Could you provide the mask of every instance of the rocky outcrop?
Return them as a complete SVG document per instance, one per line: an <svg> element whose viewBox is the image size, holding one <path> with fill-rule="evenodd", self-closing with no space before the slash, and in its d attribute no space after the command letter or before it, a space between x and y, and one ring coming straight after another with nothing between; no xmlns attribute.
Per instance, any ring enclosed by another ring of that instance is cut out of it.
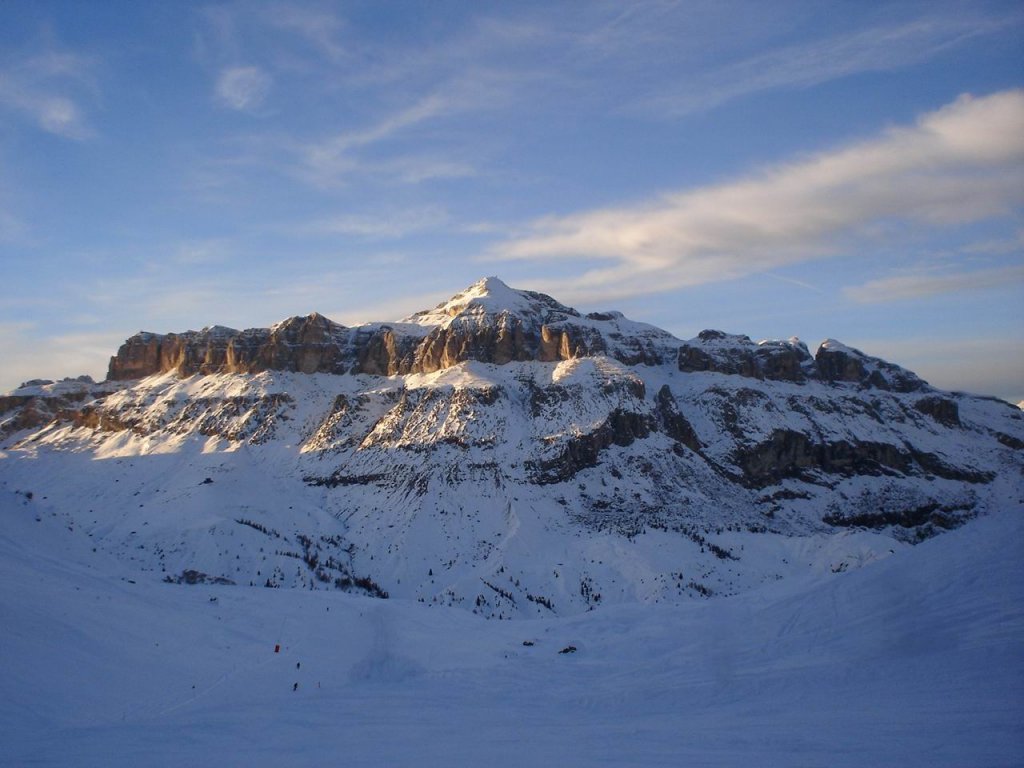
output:
<svg viewBox="0 0 1024 768"><path fill-rule="evenodd" d="M576 436L566 441L554 458L526 462L533 483L540 485L554 484L570 479L584 469L598 465L600 453L612 445L629 446L636 440L646 438L656 426L648 415L615 409L598 428L588 433Z"/></svg>
<svg viewBox="0 0 1024 768"><path fill-rule="evenodd" d="M855 475L867 476L930 475L968 483L983 483L991 481L992 474L968 469L952 467L933 454L884 442L851 440L817 441L802 433L784 429L773 431L768 440L752 446L740 447L735 453L735 463L742 471L741 482L751 487L762 488L787 478L802 477L809 480L807 473L816 471L849 477Z"/></svg>
<svg viewBox="0 0 1024 768"><path fill-rule="evenodd" d="M434 328L416 348L410 373L431 373L471 360L501 365L512 362L553 362L609 354L609 349L604 336L599 329L563 319L545 322L549 315L534 317L516 315L510 312L501 312L495 315L460 317L445 325ZM650 361L656 357L650 350L638 349L617 350L611 356L631 364Z"/></svg>
<svg viewBox="0 0 1024 768"><path fill-rule="evenodd" d="M130 337L121 346L115 356L111 358L107 375L108 380L122 380L143 378L163 371L161 357L162 345L168 337L164 335L145 332L141 332Z"/></svg>
<svg viewBox="0 0 1024 768"><path fill-rule="evenodd" d="M176 334L160 334L141 332L129 338L110 361L107 378L113 380L136 379L159 373L173 372L186 376L201 372L220 372L226 360L228 344L232 334L239 333L230 329L218 327Z"/></svg>
<svg viewBox="0 0 1024 768"><path fill-rule="evenodd" d="M908 529L915 528L920 530L925 527L945 530L955 528L964 523L970 516L969 511L961 507L944 507L935 501L920 506L903 509L885 510L869 512L855 512L848 514L829 513L823 518L823 522L834 527L853 527L873 529L882 529L895 526Z"/></svg>
<svg viewBox="0 0 1024 768"><path fill-rule="evenodd" d="M197 398L189 401L166 426L167 431L185 434L195 431L204 436L222 437L232 441L246 441L251 444L261 444L272 438L282 415L294 402L291 396L283 393L257 394L221 398Z"/></svg>
<svg viewBox="0 0 1024 768"><path fill-rule="evenodd" d="M171 372L181 376L222 373L254 373L266 370L281 370L308 373L345 373L350 361L349 344L350 330L317 313L304 317L293 317L268 329L251 329L240 331L220 326L177 334L173 333L164 335L142 332L128 339L111 360L108 370L108 380L124 380Z"/></svg>
<svg viewBox="0 0 1024 768"><path fill-rule="evenodd" d="M911 372L878 358L872 357L832 339L822 342L815 356L814 362L818 378L826 382L856 384L863 388L870 388L903 393L915 392L928 389L928 384Z"/></svg>
<svg viewBox="0 0 1024 768"><path fill-rule="evenodd" d="M680 412L676 401L668 385L663 385L656 396L656 413L660 430L674 440L677 444L685 446L692 451L700 453L702 446L692 426Z"/></svg>
<svg viewBox="0 0 1024 768"><path fill-rule="evenodd" d="M949 427L961 427L958 403L953 399L936 395L920 398L913 404L916 410L929 416L939 423Z"/></svg>
<svg viewBox="0 0 1024 768"><path fill-rule="evenodd" d="M426 336L417 348L412 370L417 373L429 373L447 368L469 360L477 360L499 364L536 359L538 343L537 332L523 323L523 319L507 313L503 313L493 318L485 318L483 322L476 318L459 318L450 324L437 327Z"/></svg>
<svg viewBox="0 0 1024 768"><path fill-rule="evenodd" d="M103 432L119 432L133 429L139 420L137 415L130 416L130 421L124 421L116 415L108 412L99 406L90 404L78 409L69 409L62 412L60 417L77 427L82 427Z"/></svg>
<svg viewBox="0 0 1024 768"><path fill-rule="evenodd" d="M790 430L775 430L769 439L756 445L736 450L735 463L743 471L742 482L753 487L764 487L788 477L796 477L807 471L816 470L831 474L857 474L878 475L890 472L906 472L911 464L910 458L894 446L886 443L837 441L828 443L815 442L808 435Z"/></svg>
<svg viewBox="0 0 1024 768"><path fill-rule="evenodd" d="M83 403L94 396L95 385L90 377L83 376L76 379L66 379L60 382L38 379L26 382L11 394L0 397L0 439L24 430L37 429L78 411Z"/></svg>
<svg viewBox="0 0 1024 768"><path fill-rule="evenodd" d="M545 325L541 327L541 344L536 358L542 362L551 362L572 359L597 354L604 353L604 346L599 334L583 334L582 329L567 327L554 327Z"/></svg>
<svg viewBox="0 0 1024 768"><path fill-rule="evenodd" d="M240 336L237 343L233 338L229 347L231 354L229 359L225 360L229 372L234 372L233 368L253 372L260 370L286 370L304 373L344 373L348 361L345 354L349 335L348 329L317 313L304 317L293 317L271 328L265 341L258 332Z"/></svg>
<svg viewBox="0 0 1024 768"><path fill-rule="evenodd" d="M853 384L860 388L907 393L930 390L928 384L911 372L875 357L870 356L832 339L823 342L812 359L806 346L798 339L753 342L748 336L728 334L718 330L704 330L697 337L680 345L678 353L678 369L683 372L711 372L757 379L803 383L813 380L839 385ZM938 420L951 418L948 410Z"/></svg>
<svg viewBox="0 0 1024 768"><path fill-rule="evenodd" d="M678 369L683 372L702 372L707 371L741 376L750 378L802 382L812 375L812 359L806 346L799 339L763 341L755 344L748 336L727 334L721 331L705 330L700 333L697 338L681 345L678 352Z"/></svg>
<svg viewBox="0 0 1024 768"><path fill-rule="evenodd" d="M55 403L52 399L28 396L6 396L0 398L0 437L23 430L36 428L45 425L54 419L64 403Z"/></svg>
<svg viewBox="0 0 1024 768"><path fill-rule="evenodd" d="M356 362L351 372L373 375L388 376L408 372L411 368L417 340L400 335L389 326L382 326L369 332L360 331L355 335L354 342Z"/></svg>

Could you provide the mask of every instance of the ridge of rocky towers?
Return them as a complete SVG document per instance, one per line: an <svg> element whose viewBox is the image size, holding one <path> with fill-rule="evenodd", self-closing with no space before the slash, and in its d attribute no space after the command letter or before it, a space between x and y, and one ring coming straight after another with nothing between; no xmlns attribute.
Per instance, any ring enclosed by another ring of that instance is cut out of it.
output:
<svg viewBox="0 0 1024 768"><path fill-rule="evenodd" d="M345 327L318 313L293 317L268 328L257 328L240 331L219 326L196 331L162 334L141 332L127 339L109 363L108 380L128 380L172 372L183 377L199 374L250 373L275 370L309 373L389 375L434 372L471 360L500 365L515 361L551 362L604 354L628 365L676 365L681 372L711 372L798 383L813 380L901 392L928 390L928 385L911 372L831 340L824 342L813 356L800 340L753 342L750 338L707 329L685 343L654 327L628 321L618 312L582 314L541 293L512 290L495 278L485 278L433 310L417 313L406 321Z"/></svg>

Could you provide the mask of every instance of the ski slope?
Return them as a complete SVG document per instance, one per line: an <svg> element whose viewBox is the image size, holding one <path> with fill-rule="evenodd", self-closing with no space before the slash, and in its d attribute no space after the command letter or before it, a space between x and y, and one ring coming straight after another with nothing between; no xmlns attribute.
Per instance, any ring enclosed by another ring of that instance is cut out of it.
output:
<svg viewBox="0 0 1024 768"><path fill-rule="evenodd" d="M0 765L9 766L437 766L470 765L509 766L1012 766L1024 761L1024 572L1020 556L1024 519L1018 506L971 521L966 526L843 574L814 570L728 598L679 604L629 603L564 618L488 622L466 610L424 606L410 600L378 600L337 591L166 584L93 547L44 501L5 489L0 500Z"/></svg>

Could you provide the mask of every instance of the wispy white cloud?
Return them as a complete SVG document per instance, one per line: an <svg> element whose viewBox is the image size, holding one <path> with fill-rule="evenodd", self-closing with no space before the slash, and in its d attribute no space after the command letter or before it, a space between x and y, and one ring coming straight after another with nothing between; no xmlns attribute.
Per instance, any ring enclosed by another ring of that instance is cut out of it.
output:
<svg viewBox="0 0 1024 768"><path fill-rule="evenodd" d="M659 118L674 118L710 109L759 92L806 88L858 74L896 71L923 63L979 37L1021 28L1024 14L938 8L915 14L911 8L861 16L887 19L867 26L854 20L844 33L804 38L802 42L780 45L798 26L806 30L807 12L794 4L681 3L637 0L628 4L595 2L569 9L555 4L512 15L495 10L460 30L403 50L401 55L370 43L352 53L357 66L343 75L348 82L403 83L482 81L491 97L535 109L542 105L613 108Z"/></svg>
<svg viewBox="0 0 1024 768"><path fill-rule="evenodd" d="M295 145L298 162L297 174L304 180L317 186L333 186L347 182L354 171L381 173L397 167L399 177L422 180L437 175L464 175L472 172L463 164L454 164L439 160L426 161L423 157L412 160L395 156L369 162L361 158L360 150L388 140L425 122L450 113L455 108L449 100L437 93L421 97L411 105L384 117L364 128L340 132L325 139Z"/></svg>
<svg viewBox="0 0 1024 768"><path fill-rule="evenodd" d="M224 106L241 111L250 111L261 107L271 87L271 77L259 67L251 66L243 67L232 67L222 70L217 80L215 92L218 99Z"/></svg>
<svg viewBox="0 0 1024 768"><path fill-rule="evenodd" d="M400 156L375 164L376 172L395 179L400 182L413 185L433 180L468 178L478 175L478 169L469 163L444 157L414 156Z"/></svg>
<svg viewBox="0 0 1024 768"><path fill-rule="evenodd" d="M961 249L965 254L1002 255L1012 253L1024 253L1024 230L1019 230L1013 238L990 239L971 243Z"/></svg>
<svg viewBox="0 0 1024 768"><path fill-rule="evenodd" d="M420 99L410 106L384 118L371 126L360 130L341 133L320 145L326 152L335 151L342 152L349 149L373 144L391 137L400 131L436 117L446 111L449 105L443 97L436 95L429 95Z"/></svg>
<svg viewBox="0 0 1024 768"><path fill-rule="evenodd" d="M1021 17L989 18L964 15L918 19L895 25L872 27L782 48L741 60L677 82L641 100L644 107L662 115L675 116L711 109L732 100L758 92L782 89L805 88L856 74L897 70L923 62L974 37L991 33L1021 22Z"/></svg>
<svg viewBox="0 0 1024 768"><path fill-rule="evenodd" d="M497 7L432 27L436 34L358 35L341 10L329 4L272 2L255 6L221 5L203 11L204 62L220 74L221 101L232 108L253 110L261 104L271 77L278 93L301 80L301 91L339 102L338 116L383 114L365 127L343 126L333 135L320 132L282 137L261 164L289 168L293 175L314 186L328 188L369 177L407 184L477 175L487 142L501 130L459 134L455 118L481 119L517 110L541 116L575 110L639 109L645 116L670 117L710 109L725 102L764 90L806 87L860 72L893 70L917 64L976 37L1019 25L1024 16L1000 17L978 11L956 14L940 9L916 16L910 11L860 15L895 19L884 25L853 24L853 31L778 48L803 12L788 5L766 9L722 3L680 4L640 0L626 5L598 2L570 9L554 6L514 10ZM401 149L381 148L382 142L410 135L430 121L430 142L418 150L424 157L403 158ZM476 162L436 148L455 135ZM256 62L259 66L238 66L239 61Z"/></svg>
<svg viewBox="0 0 1024 768"><path fill-rule="evenodd" d="M973 291L1006 286L1024 282L1024 265L959 272L950 274L933 274L929 273L900 275L869 281L861 285L844 288L843 293L849 298L860 303L881 303L921 298L937 295Z"/></svg>
<svg viewBox="0 0 1024 768"><path fill-rule="evenodd" d="M770 272L763 272L764 276L782 282L797 286L816 293L821 294L825 292L819 287L805 281L794 278L788 276L780 275Z"/></svg>
<svg viewBox="0 0 1024 768"><path fill-rule="evenodd" d="M81 104L86 95L95 91L94 66L90 59L72 53L49 51L22 60L0 69L0 111L5 109L28 119L41 129L49 133L74 140L83 140L94 134L87 121Z"/></svg>
<svg viewBox="0 0 1024 768"><path fill-rule="evenodd" d="M981 98L963 96L940 110L923 115L915 125L891 129L874 139L792 162L732 182L669 194L643 204L543 219L530 225L523 234L496 246L490 256L500 259L567 259L581 261L589 267L567 288L579 295L601 298L644 294L654 286L664 290L743 276L826 255L844 235L857 234L875 222L892 219L948 226L1002 215L1024 200L1021 169L1024 162L1024 91L1012 90Z"/></svg>

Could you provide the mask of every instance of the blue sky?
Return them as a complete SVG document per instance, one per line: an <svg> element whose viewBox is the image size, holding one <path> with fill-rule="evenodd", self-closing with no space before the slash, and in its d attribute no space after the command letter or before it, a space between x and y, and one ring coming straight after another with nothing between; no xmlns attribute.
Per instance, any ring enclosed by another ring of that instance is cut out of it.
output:
<svg viewBox="0 0 1024 768"><path fill-rule="evenodd" d="M135 330L176 331L216 324L252 328L316 310L342 323L395 319L435 304L484 275L497 275L514 287L542 290L585 311L614 308L688 338L709 326L758 338L799 336L812 346L829 336L912 368L936 385L1024 400L1024 9L1016 2L790 2L340 3L35 2L8 0L0 12L0 391L33 377L104 376L107 357Z"/></svg>

